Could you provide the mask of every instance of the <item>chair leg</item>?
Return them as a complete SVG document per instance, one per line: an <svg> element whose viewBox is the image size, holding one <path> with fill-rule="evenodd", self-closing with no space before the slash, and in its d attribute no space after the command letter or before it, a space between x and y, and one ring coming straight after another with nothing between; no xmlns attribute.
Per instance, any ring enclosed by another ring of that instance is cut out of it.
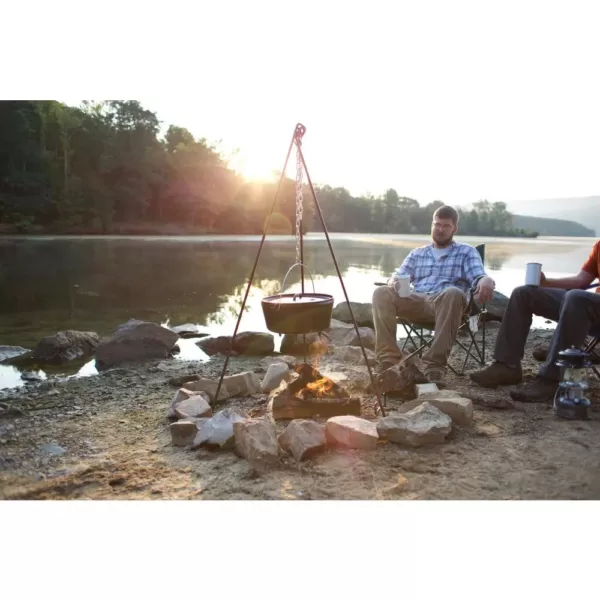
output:
<svg viewBox="0 0 600 600"><path fill-rule="evenodd" d="M600 337L594 337L584 348L584 352L589 353L595 353L594 350L600 341ZM596 376L600 379L600 372L597 367L596 367L592 365L592 369Z"/></svg>
<svg viewBox="0 0 600 600"><path fill-rule="evenodd" d="M485 366L485 360L486 338L486 325L485 314L483 314L480 319L482 323L482 366Z"/></svg>

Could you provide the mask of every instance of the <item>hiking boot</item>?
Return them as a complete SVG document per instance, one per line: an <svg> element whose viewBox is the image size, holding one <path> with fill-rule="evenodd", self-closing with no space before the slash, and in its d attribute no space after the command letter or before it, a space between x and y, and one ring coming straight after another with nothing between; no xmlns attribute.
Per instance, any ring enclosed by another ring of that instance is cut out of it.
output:
<svg viewBox="0 0 600 600"><path fill-rule="evenodd" d="M431 368L425 369L424 374L427 382L436 384L439 389L444 389L446 386L445 377L446 373L444 368L440 367Z"/></svg>
<svg viewBox="0 0 600 600"><path fill-rule="evenodd" d="M493 364L481 370L469 374L469 378L478 385L489 388L495 388L500 385L516 385L522 383L522 371L520 366L516 367L512 367L500 362L494 362Z"/></svg>
<svg viewBox="0 0 600 600"><path fill-rule="evenodd" d="M384 394L391 392L401 392L408 388L412 389L412 386L416 383L426 383L427 379L416 366L397 363L392 367L378 374L376 381L380 392Z"/></svg>
<svg viewBox="0 0 600 600"><path fill-rule="evenodd" d="M399 361L384 361L382 362L378 362L376 369L377 374L380 374L397 365Z"/></svg>
<svg viewBox="0 0 600 600"><path fill-rule="evenodd" d="M540 377L537 377L536 379L525 384L519 388L510 392L510 395L513 400L524 402L545 402L553 400L558 386L558 382Z"/></svg>

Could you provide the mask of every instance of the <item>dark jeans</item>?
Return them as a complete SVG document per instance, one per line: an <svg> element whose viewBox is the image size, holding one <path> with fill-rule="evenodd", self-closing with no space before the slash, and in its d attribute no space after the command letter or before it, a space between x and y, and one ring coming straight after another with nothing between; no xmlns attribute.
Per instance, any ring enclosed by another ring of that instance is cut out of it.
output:
<svg viewBox="0 0 600 600"><path fill-rule="evenodd" d="M517 366L523 357L525 345L534 314L558 322L552 339L546 362L542 366L539 372L540 377L556 380L560 379L560 368L554 364L558 358L558 352L574 346L580 349L593 325L600 325L600 293L594 293L581 290L564 290L553 288L522 286L513 291L503 318L497 339L494 356L496 361Z"/></svg>

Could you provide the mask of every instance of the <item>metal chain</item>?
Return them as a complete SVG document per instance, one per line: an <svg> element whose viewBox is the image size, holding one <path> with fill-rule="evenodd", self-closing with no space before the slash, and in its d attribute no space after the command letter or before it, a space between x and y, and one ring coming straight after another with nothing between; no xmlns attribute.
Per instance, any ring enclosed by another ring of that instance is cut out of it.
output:
<svg viewBox="0 0 600 600"><path fill-rule="evenodd" d="M297 157L296 166L296 264L301 262L300 246L301 230L303 214L303 190L302 186L303 172L303 168L300 150L300 140L296 140L296 159Z"/></svg>

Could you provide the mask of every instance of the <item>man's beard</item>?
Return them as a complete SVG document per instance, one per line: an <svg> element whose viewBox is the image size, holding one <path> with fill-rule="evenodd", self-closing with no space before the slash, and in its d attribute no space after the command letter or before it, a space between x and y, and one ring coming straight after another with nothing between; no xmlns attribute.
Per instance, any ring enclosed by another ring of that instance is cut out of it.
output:
<svg viewBox="0 0 600 600"><path fill-rule="evenodd" d="M432 236L433 241L440 247L445 248L443 247L448 247L453 241L453 235L451 235L447 238L444 238L439 235L434 233Z"/></svg>

